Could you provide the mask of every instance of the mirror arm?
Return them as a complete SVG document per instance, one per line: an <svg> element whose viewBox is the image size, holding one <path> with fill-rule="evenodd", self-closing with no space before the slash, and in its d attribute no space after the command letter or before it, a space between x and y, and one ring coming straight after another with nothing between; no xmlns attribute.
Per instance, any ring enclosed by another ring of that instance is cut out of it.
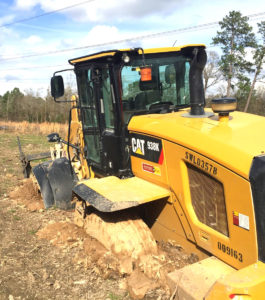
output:
<svg viewBox="0 0 265 300"><path fill-rule="evenodd" d="M80 152L80 148L79 147L74 145L74 144L69 143L69 146L75 149ZM61 139L60 142L66 145L68 145L68 142Z"/></svg>
<svg viewBox="0 0 265 300"><path fill-rule="evenodd" d="M78 146L74 145L71 143L69 143L69 147L70 146L75 149L79 152L80 152L80 148ZM61 139L60 138L60 142L61 142L66 145L68 145L68 142Z"/></svg>

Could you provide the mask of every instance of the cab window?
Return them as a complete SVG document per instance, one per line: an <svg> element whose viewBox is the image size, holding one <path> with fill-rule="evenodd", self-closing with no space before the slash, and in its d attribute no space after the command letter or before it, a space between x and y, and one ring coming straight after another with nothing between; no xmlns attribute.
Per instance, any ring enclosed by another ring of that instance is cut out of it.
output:
<svg viewBox="0 0 265 300"><path fill-rule="evenodd" d="M146 58L146 64L152 68L152 80L145 82L141 80L140 71L142 64L142 59L134 59L129 63L123 66L121 70L122 92L122 101L125 123L128 123L128 121L133 114L143 111L148 111L152 105L166 102L172 105L179 106L186 106L190 104L189 87L189 73L190 63L189 58L182 56L174 56L170 57L150 58Z"/></svg>

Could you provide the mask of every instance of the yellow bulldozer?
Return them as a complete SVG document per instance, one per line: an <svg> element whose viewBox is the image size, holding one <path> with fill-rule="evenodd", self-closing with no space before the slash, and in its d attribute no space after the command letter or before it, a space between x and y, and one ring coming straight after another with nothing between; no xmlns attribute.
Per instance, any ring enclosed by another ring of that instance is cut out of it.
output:
<svg viewBox="0 0 265 300"><path fill-rule="evenodd" d="M138 48L106 51L69 60L76 76L78 96L72 96L67 139L63 140L56 132L48 136L49 141L56 142L52 161L45 162L33 168L46 208L54 206L64 209L73 208L72 198L76 198L75 211L77 222L107 247L127 248L128 255L137 257L155 245L155 241L174 240L187 251L196 254L200 261L170 274L171 280L179 289L179 297L183 299L265 299L265 142L261 137L265 124L264 118L236 111L236 100L232 98L212 99L212 108L205 108L205 100L202 75L207 59L205 45L187 45L179 47L148 49ZM64 83L61 70L55 73L51 79L51 91L55 101L60 102L64 93ZM109 230L109 219L116 220L118 230Z"/></svg>

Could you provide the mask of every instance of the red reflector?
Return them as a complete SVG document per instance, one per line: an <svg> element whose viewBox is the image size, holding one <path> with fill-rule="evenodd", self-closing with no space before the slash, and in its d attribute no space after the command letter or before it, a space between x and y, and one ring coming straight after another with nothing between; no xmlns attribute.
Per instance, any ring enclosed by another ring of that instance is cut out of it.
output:
<svg viewBox="0 0 265 300"><path fill-rule="evenodd" d="M232 299L237 295L233 294L230 294L229 297L231 299Z"/></svg>
<svg viewBox="0 0 265 300"><path fill-rule="evenodd" d="M233 224L239 226L239 216L238 212L233 211ZM233 299L232 297L231 299Z"/></svg>
<svg viewBox="0 0 265 300"><path fill-rule="evenodd" d="M161 165L163 164L164 157L163 150L162 148L160 155L158 163Z"/></svg>

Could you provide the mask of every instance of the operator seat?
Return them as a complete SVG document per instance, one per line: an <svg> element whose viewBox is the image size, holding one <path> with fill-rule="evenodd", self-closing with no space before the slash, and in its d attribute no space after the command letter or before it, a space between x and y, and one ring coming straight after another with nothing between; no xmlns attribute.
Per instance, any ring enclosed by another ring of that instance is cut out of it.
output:
<svg viewBox="0 0 265 300"><path fill-rule="evenodd" d="M146 109L146 105L148 104L147 101L147 97L146 92L140 92L140 93L136 95L135 100L135 101L134 105L135 109Z"/></svg>

